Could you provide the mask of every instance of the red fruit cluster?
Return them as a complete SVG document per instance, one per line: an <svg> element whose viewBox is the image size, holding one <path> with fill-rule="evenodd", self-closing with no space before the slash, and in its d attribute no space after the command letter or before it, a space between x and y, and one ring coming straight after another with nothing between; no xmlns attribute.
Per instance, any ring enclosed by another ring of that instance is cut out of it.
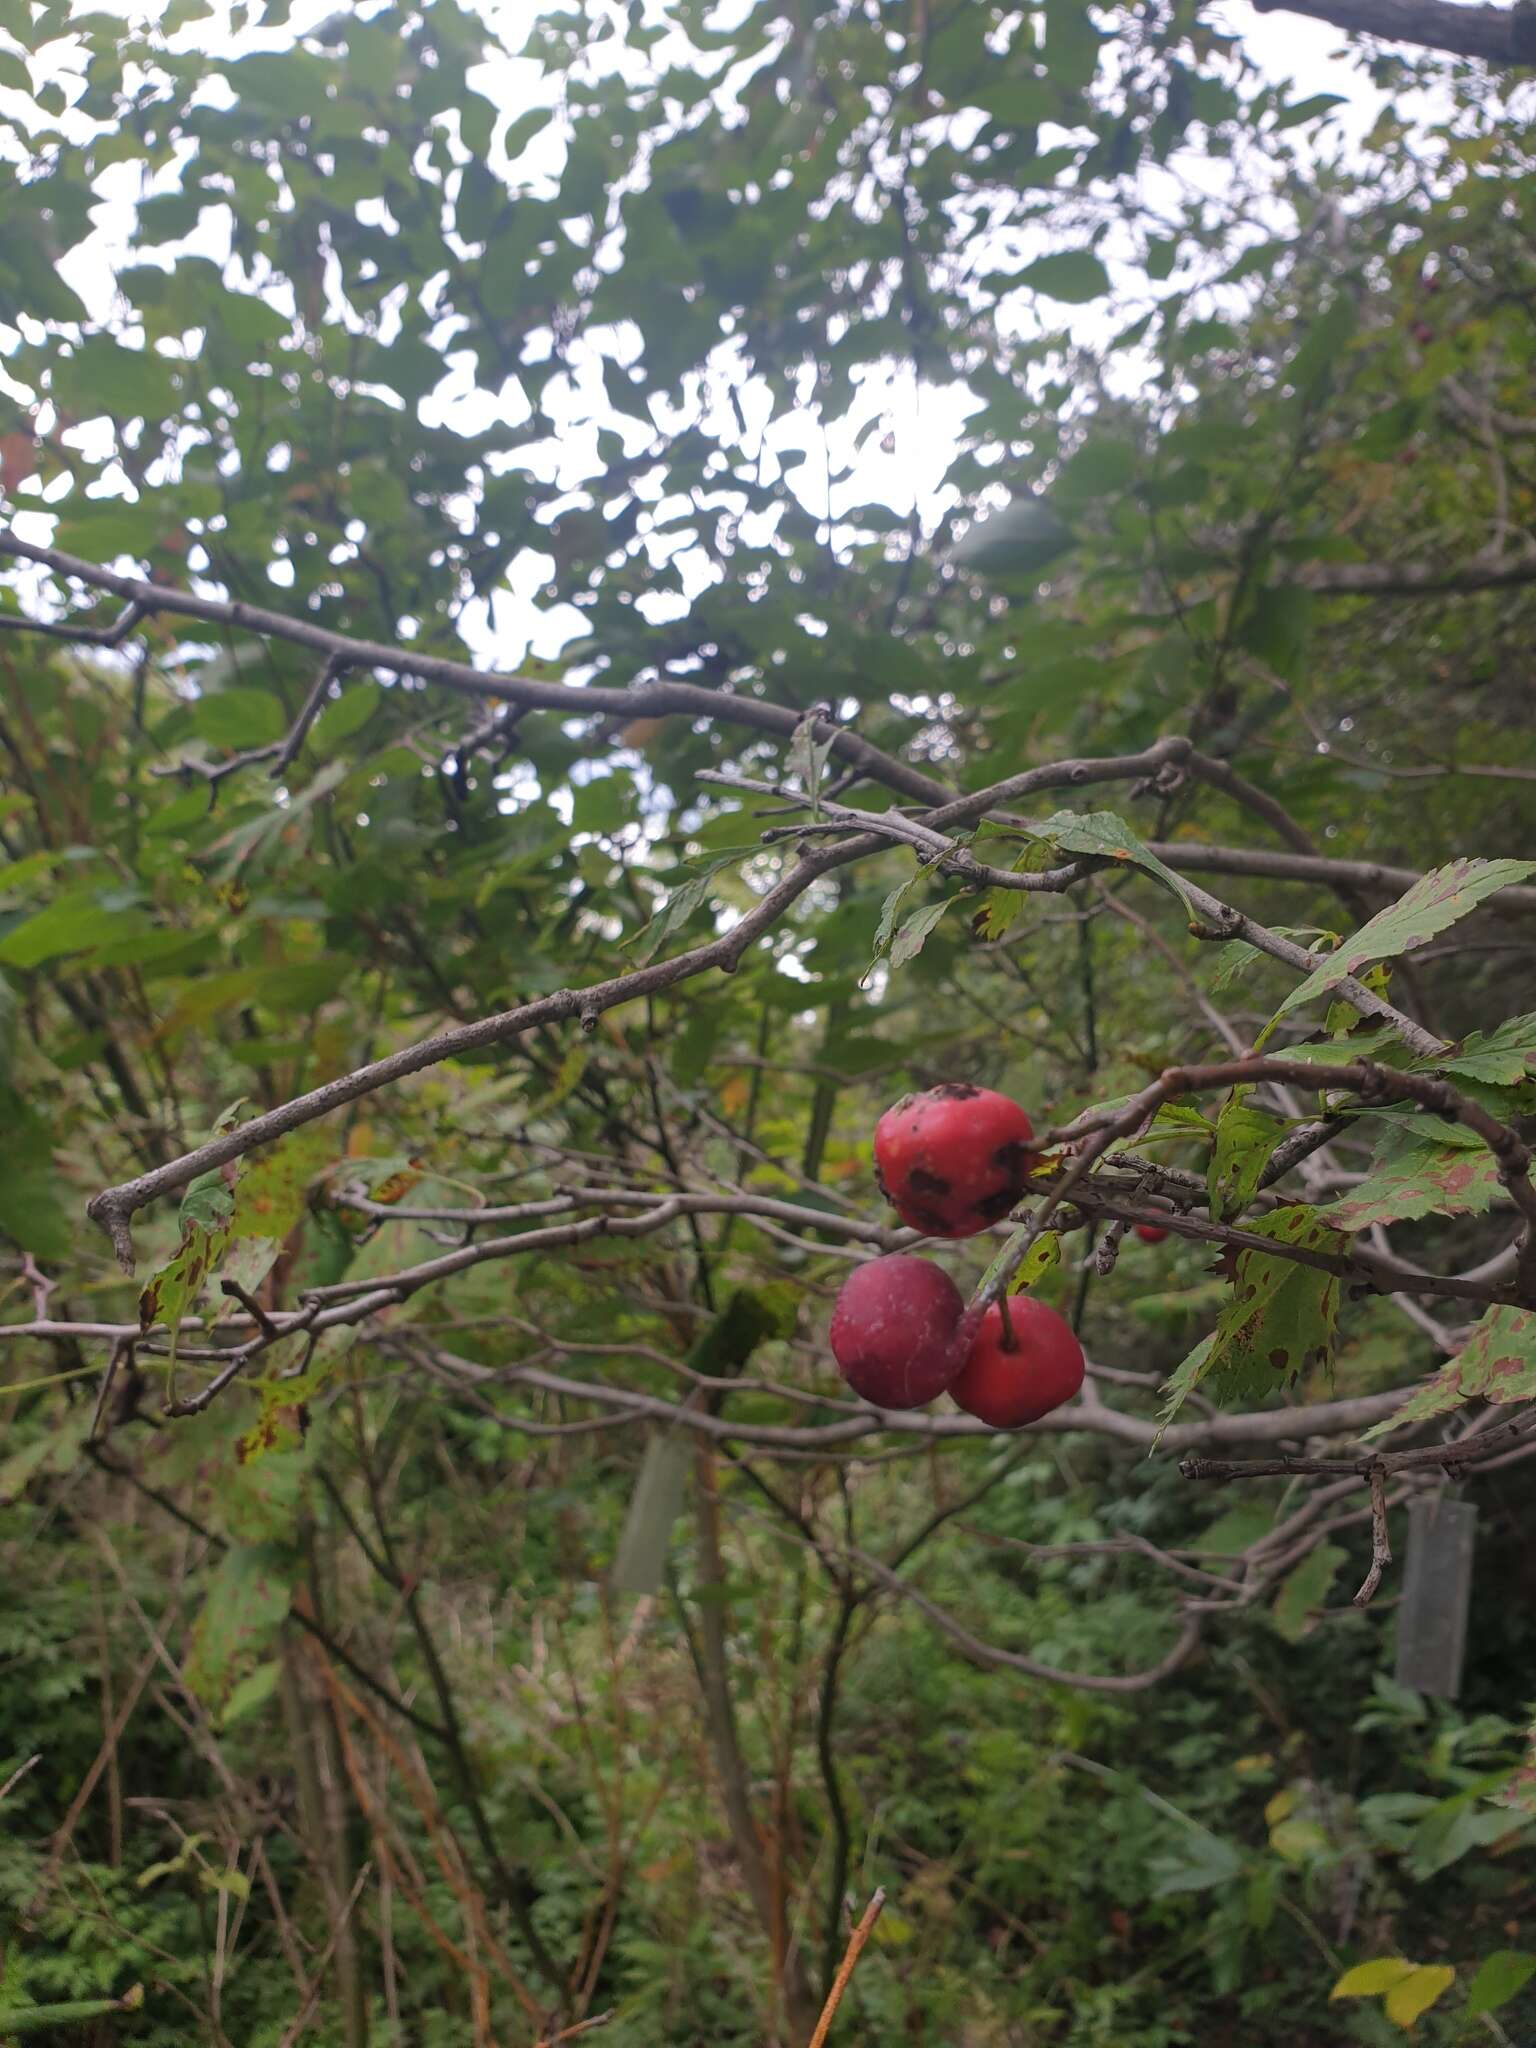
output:
<svg viewBox="0 0 1536 2048"><path fill-rule="evenodd" d="M829 1332L836 1363L854 1390L874 1405L892 1409L919 1408L948 1390L961 1408L999 1429L1022 1428L1072 1398L1084 1381L1083 1353L1069 1325L1051 1309L1027 1296L980 1313L968 1309L948 1275L921 1258L901 1253L856 1267L839 1294ZM905 1222L929 1235L957 1238L974 1235L1009 1212L1022 1192L1034 1162L1030 1119L1010 1098L964 1084L951 1084L903 1098L880 1118L874 1138L880 1187Z"/></svg>

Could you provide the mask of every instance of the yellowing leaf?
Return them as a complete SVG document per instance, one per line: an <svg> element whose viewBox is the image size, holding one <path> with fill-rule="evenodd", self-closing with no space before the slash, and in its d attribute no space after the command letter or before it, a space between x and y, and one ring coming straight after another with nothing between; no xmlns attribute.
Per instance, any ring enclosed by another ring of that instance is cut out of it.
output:
<svg viewBox="0 0 1536 2048"><path fill-rule="evenodd" d="M1455 1978L1455 1970L1449 1965L1424 1965L1415 1968L1388 1991L1384 2000L1386 2016L1401 2028L1408 2029L1450 1988Z"/></svg>
<svg viewBox="0 0 1536 2048"><path fill-rule="evenodd" d="M1335 1983L1329 1994L1330 2001L1344 1997L1382 1995L1403 1979L1414 1974L1417 1966L1400 1957L1384 1957L1352 1967Z"/></svg>

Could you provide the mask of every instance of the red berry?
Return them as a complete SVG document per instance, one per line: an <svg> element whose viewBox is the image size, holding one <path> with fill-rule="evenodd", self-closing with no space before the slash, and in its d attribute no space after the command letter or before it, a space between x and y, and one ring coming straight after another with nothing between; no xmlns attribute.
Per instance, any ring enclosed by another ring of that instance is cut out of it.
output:
<svg viewBox="0 0 1536 2048"><path fill-rule="evenodd" d="M1026 1294L1009 1302L1015 1348L1005 1349L1001 1309L995 1304L987 1310L965 1363L948 1389L961 1408L998 1429L1014 1429L1036 1421L1076 1395L1084 1380L1084 1357L1080 1344L1063 1317Z"/></svg>
<svg viewBox="0 0 1536 2048"><path fill-rule="evenodd" d="M953 1238L972 1236L1008 1213L1023 1191L1036 1156L1028 1149L1033 1130L1025 1112L1005 1095L953 1082L902 1099L884 1113L875 1129L874 1148L877 1176L883 1193L905 1223L929 1235Z"/></svg>
<svg viewBox="0 0 1536 2048"><path fill-rule="evenodd" d="M908 1255L891 1255L857 1266L841 1288L830 1324L830 1345L842 1374L857 1393L877 1406L896 1410L921 1407L947 1389L961 1361L954 1339L965 1305L949 1275L923 1259Z"/></svg>
<svg viewBox="0 0 1536 2048"><path fill-rule="evenodd" d="M1146 1224L1136 1224L1135 1229L1135 1236L1144 1242L1154 1244L1164 1241L1169 1233L1163 1228Z"/></svg>

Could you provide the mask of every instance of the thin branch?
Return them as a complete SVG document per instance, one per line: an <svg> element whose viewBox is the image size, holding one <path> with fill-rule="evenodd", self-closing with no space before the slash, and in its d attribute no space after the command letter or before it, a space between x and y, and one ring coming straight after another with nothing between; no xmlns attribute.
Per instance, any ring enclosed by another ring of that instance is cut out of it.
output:
<svg viewBox="0 0 1536 2048"><path fill-rule="evenodd" d="M846 1952L834 1979L808 2048L824 2048L832 2023L860 1955L868 1940L885 1902L886 1895L883 1888L878 1887L870 1899L860 1920L852 1931Z"/></svg>

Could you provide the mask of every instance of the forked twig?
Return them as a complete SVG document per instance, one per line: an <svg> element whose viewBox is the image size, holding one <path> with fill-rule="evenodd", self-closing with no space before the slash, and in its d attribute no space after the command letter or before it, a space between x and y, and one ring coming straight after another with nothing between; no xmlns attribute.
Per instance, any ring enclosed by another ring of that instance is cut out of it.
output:
<svg viewBox="0 0 1536 2048"><path fill-rule="evenodd" d="M808 2048L824 2048L832 2022L861 1953L885 1904L885 1890L881 1886L871 1897L859 1922L852 1931L846 1950L835 1976Z"/></svg>

